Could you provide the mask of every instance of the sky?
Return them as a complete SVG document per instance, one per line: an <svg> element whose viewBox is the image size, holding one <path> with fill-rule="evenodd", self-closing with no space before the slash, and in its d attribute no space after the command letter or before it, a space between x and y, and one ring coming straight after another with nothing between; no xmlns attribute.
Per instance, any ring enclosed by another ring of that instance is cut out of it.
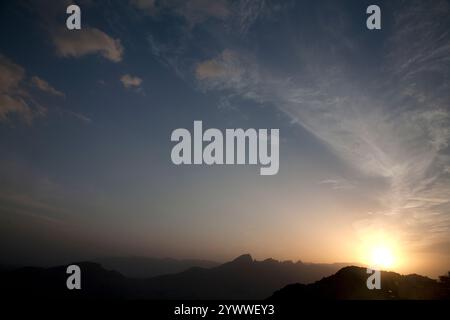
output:
<svg viewBox="0 0 450 320"><path fill-rule="evenodd" d="M65 26L69 1L2 1L0 15L0 261L9 264L49 265L101 256L146 256L207 259L225 261L247 252L257 259L300 260L310 262L349 262L369 264L372 252L387 249L394 259L392 269L405 273L413 272L433 276L446 273L450 268L450 2L446 0L426 1L368 1L184 0L76 1L81 8L82 30L68 31ZM175 166L171 160L171 132L179 127L193 130L193 121L202 120L204 128L276 128L280 130L280 172L272 176L259 176L259 165ZM368 30L366 8L373 3L381 8L382 30Z"/></svg>

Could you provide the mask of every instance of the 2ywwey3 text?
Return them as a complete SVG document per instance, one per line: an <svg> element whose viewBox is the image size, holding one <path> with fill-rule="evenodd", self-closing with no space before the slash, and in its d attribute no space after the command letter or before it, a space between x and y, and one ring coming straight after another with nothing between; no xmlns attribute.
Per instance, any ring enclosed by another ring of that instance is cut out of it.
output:
<svg viewBox="0 0 450 320"><path fill-rule="evenodd" d="M193 315L197 316L206 317L208 313L220 315L275 315L275 305L250 304L234 305L220 304L216 307L212 306L193 306L182 304L180 306L176 306L174 312L175 315Z"/></svg>

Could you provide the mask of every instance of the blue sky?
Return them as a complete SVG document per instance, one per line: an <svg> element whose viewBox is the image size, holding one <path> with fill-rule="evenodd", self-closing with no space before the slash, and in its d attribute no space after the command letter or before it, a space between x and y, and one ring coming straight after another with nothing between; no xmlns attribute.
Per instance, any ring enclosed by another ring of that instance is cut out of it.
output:
<svg viewBox="0 0 450 320"><path fill-rule="evenodd" d="M370 31L366 27L368 1L240 1L172 0L78 1L82 11L82 31L65 31L65 9L70 2L30 1L2 3L0 18L0 181L0 229L4 237L0 249L13 262L48 263L100 255L134 255L192 257L225 260L248 251L256 257L330 262L343 261L367 262L366 253L381 244L395 251L398 270L437 274L444 272L450 263L449 200L450 165L449 156L450 46L448 1L377 2L382 11L382 30ZM258 166L175 166L170 162L171 132L177 128L192 128L193 120L202 120L205 127L226 128L280 128L280 172L274 177L260 177Z"/></svg>

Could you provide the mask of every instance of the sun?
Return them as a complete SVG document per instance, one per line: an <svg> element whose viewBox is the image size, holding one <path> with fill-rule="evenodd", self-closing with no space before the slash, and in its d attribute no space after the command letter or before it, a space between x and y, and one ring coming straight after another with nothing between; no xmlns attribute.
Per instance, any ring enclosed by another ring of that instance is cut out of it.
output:
<svg viewBox="0 0 450 320"><path fill-rule="evenodd" d="M371 262L373 266L381 268L391 268L394 264L394 256L391 249L387 247L381 246L372 249L371 258Z"/></svg>
<svg viewBox="0 0 450 320"><path fill-rule="evenodd" d="M365 233L357 247L359 258L362 263L372 269L379 270L397 270L405 265L405 254L403 249L402 251L402 241L395 235L380 231L378 232L369 232Z"/></svg>

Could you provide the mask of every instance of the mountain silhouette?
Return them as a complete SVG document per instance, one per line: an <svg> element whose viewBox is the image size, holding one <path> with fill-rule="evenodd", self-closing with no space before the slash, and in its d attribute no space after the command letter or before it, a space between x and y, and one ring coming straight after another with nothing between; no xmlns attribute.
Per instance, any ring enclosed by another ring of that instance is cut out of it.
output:
<svg viewBox="0 0 450 320"><path fill-rule="evenodd" d="M263 261L256 261L247 253L227 263L211 268L193 267L179 273L163 275L143 279L127 277L116 271L107 270L98 263L86 262L73 263L81 268L81 290L68 290L66 286L67 275L65 266L46 268L29 267L0 271L0 290L6 299L24 298L43 299L47 298L56 299L266 299L281 302L307 300L344 300L348 299L365 300L381 299L385 300L412 299L450 299L450 282L448 276L442 276L439 281L415 274L403 275L393 272L381 271L381 290L369 290L366 285L368 275L365 268L350 266L343 267L338 264L307 264L300 262L294 263L290 261L281 262L273 259L267 259Z"/></svg>
<svg viewBox="0 0 450 320"><path fill-rule="evenodd" d="M82 290L68 290L66 286L66 282L68 275L66 272L66 266L61 266L50 268L26 267L4 272L0 272L0 287L2 292L3 298L10 299L22 299L26 298L39 299L58 299L73 298L77 299L127 298L129 294L129 289L132 288L130 281L118 272L106 270L100 265L92 262L80 262L75 264L79 266L82 271Z"/></svg>
<svg viewBox="0 0 450 320"><path fill-rule="evenodd" d="M220 263L213 261L205 260L187 259L181 260L170 258L133 257L104 257L93 259L93 261L102 265L105 269L109 269L117 271L128 277L135 278L147 278L167 274L179 273L193 267L211 268L219 265Z"/></svg>
<svg viewBox="0 0 450 320"><path fill-rule="evenodd" d="M333 275L311 284L292 284L274 293L269 300L287 302L285 301L320 300L411 300L450 299L450 286L448 281L449 277L444 276L438 281L417 274L403 275L393 272L381 271L381 289L369 290L366 285L367 278L370 276L367 272L365 268L350 266L342 269Z"/></svg>
<svg viewBox="0 0 450 320"><path fill-rule="evenodd" d="M156 289L150 298L156 299L160 298L177 299L260 299L267 298L276 290L290 283L296 282L309 283L335 272L343 266L336 264L305 264L301 262L294 263L290 261L282 262L272 259L261 261L254 260L248 253L240 256L232 261L210 269L196 267L177 274L160 276L146 280L146 287Z"/></svg>
<svg viewBox="0 0 450 320"><path fill-rule="evenodd" d="M0 287L6 298L18 297L23 298L52 298L63 299L67 298L102 299L116 298L121 299L263 299L271 296L274 291L287 285L296 282L309 283L332 274L341 268L343 264L308 264L300 262L294 263L290 261L281 262L273 259L267 259L263 261L257 261L247 254L239 257L230 262L211 268L193 267L179 273L164 275L142 279L127 277L116 271L109 271L97 263L87 262L74 263L81 268L82 290L67 290L66 285L66 265L52 268L41 268L29 267L0 272Z"/></svg>

